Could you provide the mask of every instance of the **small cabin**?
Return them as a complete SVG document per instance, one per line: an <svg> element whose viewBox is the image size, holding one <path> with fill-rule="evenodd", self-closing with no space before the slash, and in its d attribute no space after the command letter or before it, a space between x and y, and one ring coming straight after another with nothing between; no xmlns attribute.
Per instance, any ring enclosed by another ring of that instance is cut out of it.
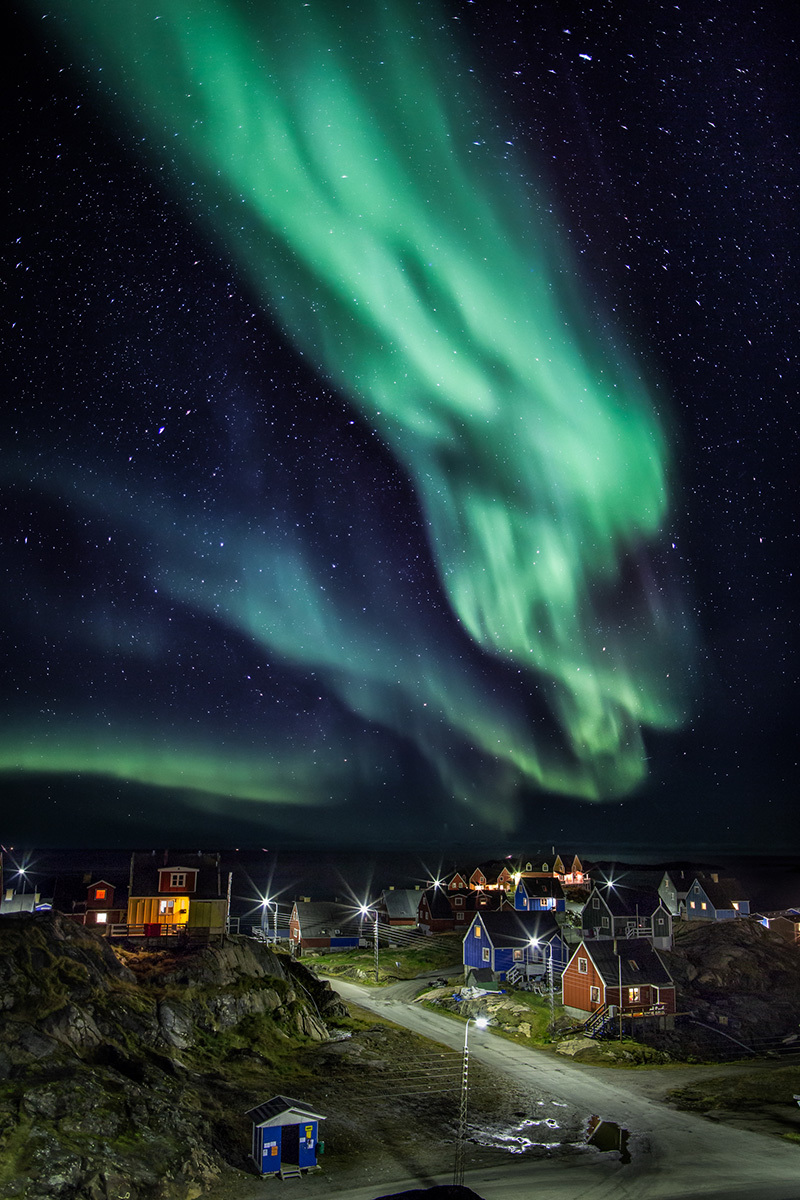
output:
<svg viewBox="0 0 800 1200"><path fill-rule="evenodd" d="M282 1096L276 1096L248 1111L247 1115L252 1122L251 1156L260 1175L278 1175L282 1179L299 1176L304 1172L319 1169L317 1154L322 1148L318 1140L319 1122L327 1118L313 1111L303 1102Z"/></svg>

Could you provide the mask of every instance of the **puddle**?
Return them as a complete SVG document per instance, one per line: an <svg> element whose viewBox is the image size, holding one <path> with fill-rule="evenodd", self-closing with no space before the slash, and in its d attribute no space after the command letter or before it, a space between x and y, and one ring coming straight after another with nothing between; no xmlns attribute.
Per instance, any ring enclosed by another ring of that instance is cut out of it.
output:
<svg viewBox="0 0 800 1200"><path fill-rule="evenodd" d="M523 1118L506 1130L484 1130L473 1136L472 1140L485 1147L500 1149L512 1154L523 1154L531 1150L549 1150L561 1146L563 1142L552 1140L553 1131L560 1129L560 1123L552 1118L536 1118L526 1117L519 1112L513 1115Z"/></svg>
<svg viewBox="0 0 800 1200"><path fill-rule="evenodd" d="M593 1146L602 1152L617 1151L620 1155L620 1162L625 1165L631 1162L631 1156L628 1147L629 1134L627 1130L620 1127L617 1123L603 1120L599 1116L594 1116L589 1119L587 1131L587 1144Z"/></svg>

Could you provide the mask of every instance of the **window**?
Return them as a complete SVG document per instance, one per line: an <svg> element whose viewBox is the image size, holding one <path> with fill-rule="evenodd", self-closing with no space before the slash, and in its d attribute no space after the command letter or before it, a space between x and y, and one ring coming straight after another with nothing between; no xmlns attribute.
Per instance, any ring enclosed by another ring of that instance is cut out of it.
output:
<svg viewBox="0 0 800 1200"><path fill-rule="evenodd" d="M738 911L739 909L739 902L733 901L732 904L734 909Z"/></svg>
<svg viewBox="0 0 800 1200"><path fill-rule="evenodd" d="M640 987L629 987L627 990L629 1004L636 1004L640 1003Z"/></svg>
<svg viewBox="0 0 800 1200"><path fill-rule="evenodd" d="M523 953L521 949L513 949L513 957L514 961L521 961L523 957Z"/></svg>
<svg viewBox="0 0 800 1200"><path fill-rule="evenodd" d="M592 907L595 908L599 908L600 903L599 898L598 896L594 896L592 900Z"/></svg>
<svg viewBox="0 0 800 1200"><path fill-rule="evenodd" d="M579 973L586 974L588 973L588 960L585 958L578 958L578 969Z"/></svg>
<svg viewBox="0 0 800 1200"><path fill-rule="evenodd" d="M95 892L95 899L100 900L104 900L106 897L106 888L97 888Z"/></svg>
<svg viewBox="0 0 800 1200"><path fill-rule="evenodd" d="M172 914L174 910L174 900L161 900L159 904L159 910L160 914Z"/></svg>
<svg viewBox="0 0 800 1200"><path fill-rule="evenodd" d="M454 899L454 904L457 906L463 906L464 902L464 896L456 896Z"/></svg>
<svg viewBox="0 0 800 1200"><path fill-rule="evenodd" d="M701 908L702 910L706 910L707 908L707 903L705 902L701 902Z"/></svg>
<svg viewBox="0 0 800 1200"><path fill-rule="evenodd" d="M463 922L465 918L465 914L463 912L460 912L456 913L456 920L459 921ZM476 936L480 936L479 932Z"/></svg>
<svg viewBox="0 0 800 1200"><path fill-rule="evenodd" d="M690 906L691 910L696 908L696 904L694 900L690 900Z"/></svg>
<svg viewBox="0 0 800 1200"><path fill-rule="evenodd" d="M107 912L102 911L98 911L96 915L96 922L103 924L107 923Z"/></svg>
<svg viewBox="0 0 800 1200"><path fill-rule="evenodd" d="M609 920L608 916L603 916L601 922L602 928L609 928Z"/></svg>
<svg viewBox="0 0 800 1200"><path fill-rule="evenodd" d="M487 947L482 949L482 959L485 963L490 961L490 948Z"/></svg>
<svg viewBox="0 0 800 1200"><path fill-rule="evenodd" d="M590 989L590 1003L600 1003L600 988L597 986L592 986Z"/></svg>
<svg viewBox="0 0 800 1200"><path fill-rule="evenodd" d="M480 938L481 936L481 929L480 925L476 925L474 930L474 934L475 938Z"/></svg>
<svg viewBox="0 0 800 1200"><path fill-rule="evenodd" d="M170 887L174 888L179 887L184 887L186 884L186 875L183 873L172 873L170 876Z"/></svg>

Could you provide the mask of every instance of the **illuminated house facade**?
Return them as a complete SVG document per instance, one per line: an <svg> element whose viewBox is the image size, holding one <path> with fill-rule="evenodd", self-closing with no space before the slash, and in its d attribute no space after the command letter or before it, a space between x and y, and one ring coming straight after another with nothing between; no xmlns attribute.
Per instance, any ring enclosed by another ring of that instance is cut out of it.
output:
<svg viewBox="0 0 800 1200"><path fill-rule="evenodd" d="M227 918L227 897L222 887L220 856L207 854L172 856L165 851L160 862L155 854L133 854L131 861L127 924L134 927L142 927L147 935L205 930L217 934L224 931Z"/></svg>

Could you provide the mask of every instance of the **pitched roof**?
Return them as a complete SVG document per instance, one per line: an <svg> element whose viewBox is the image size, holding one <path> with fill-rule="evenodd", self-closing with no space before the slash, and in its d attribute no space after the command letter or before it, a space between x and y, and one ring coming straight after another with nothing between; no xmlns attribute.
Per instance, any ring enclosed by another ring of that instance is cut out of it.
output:
<svg viewBox="0 0 800 1200"><path fill-rule="evenodd" d="M732 908L735 901L739 902L746 898L746 892L738 880L728 877L715 882L710 880L697 879L700 885L715 909Z"/></svg>
<svg viewBox="0 0 800 1200"><path fill-rule="evenodd" d="M638 985L643 984L670 985L673 981L663 961L647 939L618 939L597 941L590 944L583 942L575 954L583 952L590 957L606 985L611 986L618 984L620 977L623 985Z"/></svg>
<svg viewBox="0 0 800 1200"><path fill-rule="evenodd" d="M350 937L371 932L374 920L371 912L365 917L351 906L337 902L321 901L296 901L295 906L300 927L301 938L335 936Z"/></svg>
<svg viewBox="0 0 800 1200"><path fill-rule="evenodd" d="M480 920L488 936L495 948L527 946L533 938L547 940L559 932L559 928L553 916L545 912L530 912L506 909L498 912L480 910L476 915L475 921Z"/></svg>
<svg viewBox="0 0 800 1200"><path fill-rule="evenodd" d="M649 917L663 903L657 889L653 887L628 887L622 882L613 887L597 889L602 898L606 903L612 915L621 917L632 916Z"/></svg>
<svg viewBox="0 0 800 1200"><path fill-rule="evenodd" d="M308 1119L319 1120L326 1120L325 1116L314 1111L304 1102L279 1095L250 1109L246 1114L256 1125L271 1124L298 1124Z"/></svg>
<svg viewBox="0 0 800 1200"><path fill-rule="evenodd" d="M549 876L529 877L520 880L520 884L529 898L563 898L564 894L563 888L558 878Z"/></svg>
<svg viewBox="0 0 800 1200"><path fill-rule="evenodd" d="M422 893L416 889L402 889L387 889L382 894L382 900L387 914L390 919L410 919L417 920L419 903Z"/></svg>
<svg viewBox="0 0 800 1200"><path fill-rule="evenodd" d="M131 859L131 885L129 891L130 898L153 896L158 895L159 873L165 869L180 871L197 871L195 887L191 894L192 899L204 899L219 898L223 896L220 862L220 854L211 853L176 851L152 852L133 852Z"/></svg>

